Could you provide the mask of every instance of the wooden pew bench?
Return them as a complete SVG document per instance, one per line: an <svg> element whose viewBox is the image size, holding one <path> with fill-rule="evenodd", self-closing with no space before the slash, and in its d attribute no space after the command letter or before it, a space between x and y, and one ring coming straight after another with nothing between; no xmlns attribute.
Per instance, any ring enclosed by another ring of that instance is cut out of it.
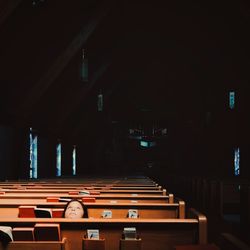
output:
<svg viewBox="0 0 250 250"><path fill-rule="evenodd" d="M113 194L107 195L89 195L91 196L85 195L74 195L64 194L66 195L62 195L62 197L67 198L81 199L87 197L91 197L95 198L97 203L99 202L103 202L116 201L117 203L124 202L136 201L138 203L173 203L174 201L174 196L173 194L169 194L164 196L144 196L140 195L135 196L131 196L131 194L118 196L119 195L111 195ZM58 199L61 197L59 195L47 194L28 194L24 193L14 194L13 193L9 194L3 193L5 194L0 195L0 203L2 200L6 200L6 202L10 201L10 203L13 199L18 200L23 200L24 203L29 201L30 200L35 200L38 202L43 202L48 201L50 197L54 200Z"/></svg>
<svg viewBox="0 0 250 250"><path fill-rule="evenodd" d="M58 194L62 195L67 194L70 192L79 192L79 190L73 189L1 189L0 191L6 193L6 194L15 193L15 194L22 193L28 193L33 194L42 193L58 195ZM134 189L128 190L124 189L126 190L99 190L100 194L117 194L119 195L124 194L128 195L129 194L149 196L152 195L166 195L167 192L166 189L160 190L146 190Z"/></svg>
<svg viewBox="0 0 250 250"><path fill-rule="evenodd" d="M76 220L68 219L52 219L26 218L0 218L0 225L10 226L14 227L33 226L37 223L60 223L62 237L68 238L69 250L82 250L82 238L87 229L99 229L101 237L105 239L106 249L111 250L115 250L119 249L119 243L122 236L123 229L126 227L136 227L137 232L142 241L142 250L173 250L175 245L188 244L207 244L207 224L206 217L193 210L189 213L194 215L188 219L80 219Z"/></svg>
<svg viewBox="0 0 250 250"><path fill-rule="evenodd" d="M49 242L43 241L15 241L11 242L6 246L8 247L3 247L0 242L0 250L69 250L67 238L63 238L62 241L47 241Z"/></svg>
<svg viewBox="0 0 250 250"><path fill-rule="evenodd" d="M161 219L168 218L185 218L185 205L184 201L180 201L177 203L160 204L154 203L155 204L147 203L142 204L134 203L85 203L88 210L89 217L97 218L101 218L104 210L112 210L112 218L126 218L128 213L128 209L134 209L138 210L139 218L163 218ZM16 217L17 219L19 213L18 208L21 205L36 206L42 208L65 208L66 203L62 202L40 203L34 201L29 203L23 203L22 200L18 201L13 200L12 202L4 203L1 199L0 204L0 217L9 217L7 218Z"/></svg>

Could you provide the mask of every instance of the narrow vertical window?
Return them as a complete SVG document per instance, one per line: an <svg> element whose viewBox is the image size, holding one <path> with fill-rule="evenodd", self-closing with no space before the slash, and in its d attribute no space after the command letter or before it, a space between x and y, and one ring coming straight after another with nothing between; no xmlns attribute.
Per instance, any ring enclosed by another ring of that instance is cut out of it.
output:
<svg viewBox="0 0 250 250"><path fill-rule="evenodd" d="M81 70L81 80L84 82L88 82L88 59L86 57L84 49L82 51L82 55Z"/></svg>
<svg viewBox="0 0 250 250"><path fill-rule="evenodd" d="M240 148L235 148L234 151L234 174L235 176L239 176L240 174Z"/></svg>
<svg viewBox="0 0 250 250"><path fill-rule="evenodd" d="M30 143L30 166L29 177L32 178L36 179L37 177L37 150L37 145L38 141L37 136L33 131L31 127L30 129L29 139Z"/></svg>
<svg viewBox="0 0 250 250"><path fill-rule="evenodd" d="M230 109L234 109L235 105L235 92L234 91L230 91L229 94L229 107Z"/></svg>
<svg viewBox="0 0 250 250"><path fill-rule="evenodd" d="M103 94L99 93L101 94L98 94L98 103L97 101L98 110L99 112L103 111Z"/></svg>
<svg viewBox="0 0 250 250"><path fill-rule="evenodd" d="M76 175L76 146L75 145L73 146L72 159L73 160L72 165L73 175Z"/></svg>
<svg viewBox="0 0 250 250"><path fill-rule="evenodd" d="M56 176L61 176L61 143L58 143L56 149Z"/></svg>

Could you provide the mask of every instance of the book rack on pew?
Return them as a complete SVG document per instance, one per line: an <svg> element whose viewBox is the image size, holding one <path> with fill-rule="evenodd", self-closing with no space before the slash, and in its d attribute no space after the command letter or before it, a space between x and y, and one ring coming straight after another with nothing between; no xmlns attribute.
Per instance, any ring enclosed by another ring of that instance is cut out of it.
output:
<svg viewBox="0 0 250 250"><path fill-rule="evenodd" d="M129 239L120 239L120 250L141 250L142 248L142 239L138 238L140 239L127 240Z"/></svg>
<svg viewBox="0 0 250 250"><path fill-rule="evenodd" d="M83 238L82 243L82 250L103 250L107 249L105 247L105 239L87 239Z"/></svg>

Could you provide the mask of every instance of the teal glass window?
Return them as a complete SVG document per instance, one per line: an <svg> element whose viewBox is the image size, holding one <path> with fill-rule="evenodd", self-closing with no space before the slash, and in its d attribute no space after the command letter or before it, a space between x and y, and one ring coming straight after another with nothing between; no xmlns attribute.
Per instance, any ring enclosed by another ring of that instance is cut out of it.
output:
<svg viewBox="0 0 250 250"><path fill-rule="evenodd" d="M30 130L29 136L30 156L30 166L29 177L32 178L36 179L37 177L38 161L37 162L38 152L38 138L37 136L32 129L31 127Z"/></svg>
<svg viewBox="0 0 250 250"><path fill-rule="evenodd" d="M56 149L56 176L61 176L61 143L58 143Z"/></svg>
<svg viewBox="0 0 250 250"><path fill-rule="evenodd" d="M235 105L235 92L234 91L230 91L229 94L229 105L230 109L234 109Z"/></svg>
<svg viewBox="0 0 250 250"><path fill-rule="evenodd" d="M140 141L140 146L145 147L149 147L149 143L146 141Z"/></svg>

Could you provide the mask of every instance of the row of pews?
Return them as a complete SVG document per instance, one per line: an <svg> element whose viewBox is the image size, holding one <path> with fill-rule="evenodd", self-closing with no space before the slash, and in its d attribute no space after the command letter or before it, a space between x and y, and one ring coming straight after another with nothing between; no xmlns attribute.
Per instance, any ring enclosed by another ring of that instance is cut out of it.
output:
<svg viewBox="0 0 250 250"><path fill-rule="evenodd" d="M232 249L237 250L239 249L250 250L249 232L250 218L250 184L249 180L241 178L221 178L203 177L199 176L195 177L191 176L168 176L166 180L171 188L175 190L177 194L181 196L186 200L188 204L191 204L200 211L208 216L208 219L213 218L219 223L223 224L223 230L218 237L222 249Z"/></svg>
<svg viewBox="0 0 250 250"><path fill-rule="evenodd" d="M207 221L206 217L194 209L188 209L183 200L179 199L157 184L148 178L119 178L115 179L109 178L98 179L88 178L90 179L73 180L68 179L62 180L52 180L32 182L0 182L0 226L23 227L33 227L37 223L58 223L60 227L62 241L56 242L51 242L51 246L43 246L41 242L11 242L8 246L8 250L12 250L22 249L22 245L32 244L30 249L63 249L67 250L94 249L104 249L113 250L122 249L163 250L185 249L184 246L188 249L219 249L215 246L211 246L207 245ZM63 209L67 203L59 199L76 198L82 200L88 209L89 218L75 219L69 219L57 217L53 218L35 218L37 217L26 218L20 215L20 206L34 206L40 208ZM135 227L138 233L139 239L131 242L122 240L122 232L125 227ZM101 238L100 242L90 241L84 239L84 235L87 229L99 229ZM138 211L139 218L128 218L128 209L134 209ZM102 218L103 211L108 209L112 212L112 218Z"/></svg>

